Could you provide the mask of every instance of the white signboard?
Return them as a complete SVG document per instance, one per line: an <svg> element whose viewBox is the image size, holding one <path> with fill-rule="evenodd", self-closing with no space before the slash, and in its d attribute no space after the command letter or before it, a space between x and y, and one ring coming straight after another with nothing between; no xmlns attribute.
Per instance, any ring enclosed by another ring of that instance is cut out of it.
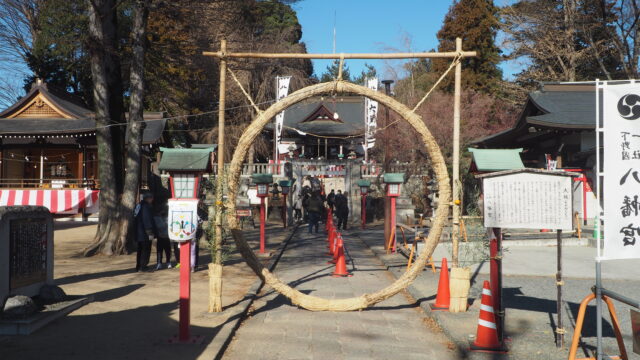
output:
<svg viewBox="0 0 640 360"><path fill-rule="evenodd" d="M546 174L526 172L483 178L484 202L484 227L539 229L551 229L555 230L572 229L572 177Z"/></svg>
<svg viewBox="0 0 640 360"><path fill-rule="evenodd" d="M198 199L169 199L168 204L169 209L168 214L168 229L169 239L173 241L186 241L194 239L198 224L198 218L197 211Z"/></svg>
<svg viewBox="0 0 640 360"><path fill-rule="evenodd" d="M604 154L602 159L604 166L603 198L604 202L604 242L602 259L640 258L640 101L640 84L621 84L617 85L605 84L603 88L602 107L603 144Z"/></svg>

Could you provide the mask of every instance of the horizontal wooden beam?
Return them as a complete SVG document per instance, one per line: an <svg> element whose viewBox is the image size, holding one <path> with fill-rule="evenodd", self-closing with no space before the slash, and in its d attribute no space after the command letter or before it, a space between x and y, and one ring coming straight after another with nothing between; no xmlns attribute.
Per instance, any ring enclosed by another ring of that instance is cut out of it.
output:
<svg viewBox="0 0 640 360"><path fill-rule="evenodd" d="M428 52L406 53L343 53L321 54L299 53L262 53L240 52L216 52L204 51L203 55L208 56L212 56L220 58L270 58L293 59L383 59L397 59L420 58L455 58L459 54L456 52ZM459 53L463 57L473 57L477 56L477 51L463 51Z"/></svg>

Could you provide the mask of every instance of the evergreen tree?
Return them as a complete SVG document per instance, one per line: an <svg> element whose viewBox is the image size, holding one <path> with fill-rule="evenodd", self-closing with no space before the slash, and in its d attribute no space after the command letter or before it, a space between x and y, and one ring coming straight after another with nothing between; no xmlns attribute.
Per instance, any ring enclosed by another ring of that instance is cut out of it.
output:
<svg viewBox="0 0 640 360"><path fill-rule="evenodd" d="M334 62L327 66L325 72L321 75L320 80L322 82L329 82L334 80L338 77L340 62L337 58ZM347 65L343 63L342 75L342 79L346 81L351 81L349 69Z"/></svg>
<svg viewBox="0 0 640 360"><path fill-rule="evenodd" d="M372 65L365 63L364 65L365 69L362 70L360 74L356 76L353 80L353 83L358 84L364 86L366 86L366 80L377 76L377 72L376 68Z"/></svg>
<svg viewBox="0 0 640 360"><path fill-rule="evenodd" d="M469 51L477 51L478 56L474 58L465 58L462 62L462 87L468 89L473 89L487 93L493 93L499 90L499 83L502 78L502 72L498 67L501 51L494 43L499 25L498 16L498 8L494 5L493 0L462 0L454 2L444 20L443 26L437 34L439 41L438 52L455 51L455 38L460 37L463 41L463 49ZM449 66L451 59L434 59L433 64L433 71L437 74L443 73ZM448 91L453 91L454 78L451 73L443 82L443 88Z"/></svg>

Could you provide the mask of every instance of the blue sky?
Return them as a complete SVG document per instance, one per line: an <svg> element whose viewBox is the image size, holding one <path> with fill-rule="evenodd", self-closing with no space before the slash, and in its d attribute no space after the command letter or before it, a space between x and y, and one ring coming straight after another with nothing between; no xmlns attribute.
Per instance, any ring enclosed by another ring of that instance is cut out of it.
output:
<svg viewBox="0 0 640 360"><path fill-rule="evenodd" d="M308 53L331 53L333 45L333 29L335 20L336 34L336 52L373 52L410 51L428 51L437 48L438 43L436 35L453 0L304 0L292 6L297 12L303 33L302 39L307 45ZM363 60L348 60L347 64L352 76L360 73L366 61L375 66L380 76L393 78L393 72L388 70L389 66L398 68L400 61L390 62ZM314 60L314 70L318 76L324 71L330 60ZM503 71L507 77L517 70L515 65L503 64ZM496 5L501 5L505 0L496 0Z"/></svg>

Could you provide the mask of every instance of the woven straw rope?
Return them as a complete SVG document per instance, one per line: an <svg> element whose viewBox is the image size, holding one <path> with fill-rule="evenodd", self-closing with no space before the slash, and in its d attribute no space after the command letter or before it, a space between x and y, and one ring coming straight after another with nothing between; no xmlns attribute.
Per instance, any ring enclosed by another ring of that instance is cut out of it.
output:
<svg viewBox="0 0 640 360"><path fill-rule="evenodd" d="M312 311L350 311L363 309L393 296L410 285L423 269L438 243L447 218L451 192L448 174L443 156L435 140L420 117L403 104L388 96L359 85L339 80L331 82L317 84L296 91L259 114L243 133L235 150L230 166L228 176L229 190L226 204L227 210L227 220L238 249L247 263L259 277L278 292L291 300L293 304ZM392 284L378 291L351 298L339 299L326 299L304 294L282 282L276 276L263 266L245 240L235 215L235 206L241 169L250 146L259 135L267 123L280 112L305 99L334 91L341 93L353 93L367 97L389 107L407 121L420 136L430 157L435 175L439 185L440 199L435 215L434 222L424 247L414 265Z"/></svg>

